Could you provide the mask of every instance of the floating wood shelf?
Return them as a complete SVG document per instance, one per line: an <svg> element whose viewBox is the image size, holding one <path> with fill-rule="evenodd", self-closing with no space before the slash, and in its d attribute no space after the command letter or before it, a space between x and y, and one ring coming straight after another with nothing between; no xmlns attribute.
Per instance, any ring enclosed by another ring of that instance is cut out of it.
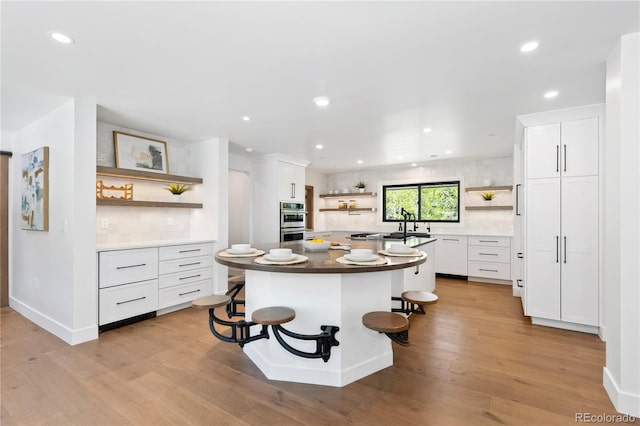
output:
<svg viewBox="0 0 640 426"><path fill-rule="evenodd" d="M468 210L512 210L514 206L466 206L465 209Z"/></svg>
<svg viewBox="0 0 640 426"><path fill-rule="evenodd" d="M335 198L356 197L372 197L377 196L377 193L373 192L367 192L359 193L361 192L357 192L355 193L351 193L329 194L320 194L319 197L322 198Z"/></svg>
<svg viewBox="0 0 640 426"><path fill-rule="evenodd" d="M322 212L359 212L376 212L378 208L320 208L319 211Z"/></svg>
<svg viewBox="0 0 640 426"><path fill-rule="evenodd" d="M96 174L100 176L107 176L121 178L126 178L171 183L198 184L203 183L203 178L198 178L175 175L142 171L116 168L103 166L97 166Z"/></svg>
<svg viewBox="0 0 640 426"><path fill-rule="evenodd" d="M141 201L124 200L103 199L96 199L96 206L107 206L130 207L151 207L174 208L203 208L203 203L192 203L170 202Z"/></svg>
<svg viewBox="0 0 640 426"><path fill-rule="evenodd" d="M484 187L469 187L465 188L466 193L467 192L479 192L498 191L511 191L513 190L513 186L486 186Z"/></svg>

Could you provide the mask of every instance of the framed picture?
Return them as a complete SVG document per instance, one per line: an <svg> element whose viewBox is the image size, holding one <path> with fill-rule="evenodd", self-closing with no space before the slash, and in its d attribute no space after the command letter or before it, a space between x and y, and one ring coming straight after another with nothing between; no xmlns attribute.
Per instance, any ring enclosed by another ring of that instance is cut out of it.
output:
<svg viewBox="0 0 640 426"><path fill-rule="evenodd" d="M22 156L21 171L22 186L21 197L21 228L27 230L48 231L48 199L49 185L48 178L49 156L49 147L43 147Z"/></svg>
<svg viewBox="0 0 640 426"><path fill-rule="evenodd" d="M169 171L168 166L167 147L166 142L121 132L113 131L114 138L116 161L116 167L119 168L168 174Z"/></svg>

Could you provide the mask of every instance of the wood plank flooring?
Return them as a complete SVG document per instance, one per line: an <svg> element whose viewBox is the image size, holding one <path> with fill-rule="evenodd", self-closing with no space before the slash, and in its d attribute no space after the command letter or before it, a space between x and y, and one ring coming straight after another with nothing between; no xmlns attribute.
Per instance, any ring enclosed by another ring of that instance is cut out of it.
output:
<svg viewBox="0 0 640 426"><path fill-rule="evenodd" d="M218 341L209 333L206 310L188 309L103 333L98 340L71 347L8 308L1 310L1 425L385 425L469 425L502 424L525 425L575 425L575 413L616 414L602 386L602 368L605 360L604 345L597 336L531 325L522 314L519 299L511 296L511 287L444 279L437 280L438 303L427 306L427 315L411 317L410 347L394 346L394 366L342 388L327 387L266 380L236 345Z"/></svg>

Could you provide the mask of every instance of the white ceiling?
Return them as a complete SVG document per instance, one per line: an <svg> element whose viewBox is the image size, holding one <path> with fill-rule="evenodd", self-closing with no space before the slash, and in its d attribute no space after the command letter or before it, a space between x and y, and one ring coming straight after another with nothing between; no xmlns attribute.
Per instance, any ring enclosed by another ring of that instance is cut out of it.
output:
<svg viewBox="0 0 640 426"><path fill-rule="evenodd" d="M2 2L2 131L14 132L74 96L96 96L100 121L192 142L217 137L230 139L234 151L244 153L245 146L254 148L256 154L279 152L309 160L317 170L332 171L451 158L491 158L511 155L516 115L594 103L604 102L605 60L619 35L639 31L639 1L541 2L34 2ZM46 36L53 29L75 38L74 45L59 45ZM541 48L527 55L518 51L521 43L539 39ZM334 104L322 110L310 101L318 95L330 96ZM561 93L554 100L543 99L543 93L554 88ZM422 133L424 126L433 128L432 133ZM248 123L240 118L245 115L252 117Z"/></svg>

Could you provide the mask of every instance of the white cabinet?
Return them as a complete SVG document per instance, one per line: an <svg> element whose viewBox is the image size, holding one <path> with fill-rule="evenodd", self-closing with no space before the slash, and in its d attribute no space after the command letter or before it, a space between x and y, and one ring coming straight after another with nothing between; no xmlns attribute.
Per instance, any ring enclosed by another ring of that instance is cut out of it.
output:
<svg viewBox="0 0 640 426"><path fill-rule="evenodd" d="M197 298L213 294L212 268L213 264L213 243L201 243L199 244L191 244L160 247L159 278L159 310L181 305Z"/></svg>
<svg viewBox="0 0 640 426"><path fill-rule="evenodd" d="M158 248L149 248L108 251L99 253L98 261L99 265L98 283L99 291L99 326L155 311L158 306Z"/></svg>
<svg viewBox="0 0 640 426"><path fill-rule="evenodd" d="M305 167L287 162L283 161L278 161L278 184L280 201L289 201L304 202L305 198Z"/></svg>
<svg viewBox="0 0 640 426"><path fill-rule="evenodd" d="M198 297L213 294L213 242L164 246L157 246L129 249L116 249L100 251L98 255L99 321L100 326L161 310L165 313L185 307L186 303Z"/></svg>
<svg viewBox="0 0 640 426"><path fill-rule="evenodd" d="M435 248L435 272L441 274L467 276L467 236L451 235L438 235Z"/></svg>
<svg viewBox="0 0 640 426"><path fill-rule="evenodd" d="M548 177L598 175L598 142L599 122L597 117L593 118L537 126L527 127L526 162L526 175L528 179L544 178Z"/></svg>
<svg viewBox="0 0 640 426"><path fill-rule="evenodd" d="M529 127L526 129L525 232L525 313L531 316L535 323L538 319L550 320L587 326L597 326L599 317L598 218L599 199L598 174L599 117Z"/></svg>
<svg viewBox="0 0 640 426"><path fill-rule="evenodd" d="M510 266L511 262L511 239L508 237L474 236L468 238L468 275L471 281L474 277L493 280L511 280L511 274Z"/></svg>

